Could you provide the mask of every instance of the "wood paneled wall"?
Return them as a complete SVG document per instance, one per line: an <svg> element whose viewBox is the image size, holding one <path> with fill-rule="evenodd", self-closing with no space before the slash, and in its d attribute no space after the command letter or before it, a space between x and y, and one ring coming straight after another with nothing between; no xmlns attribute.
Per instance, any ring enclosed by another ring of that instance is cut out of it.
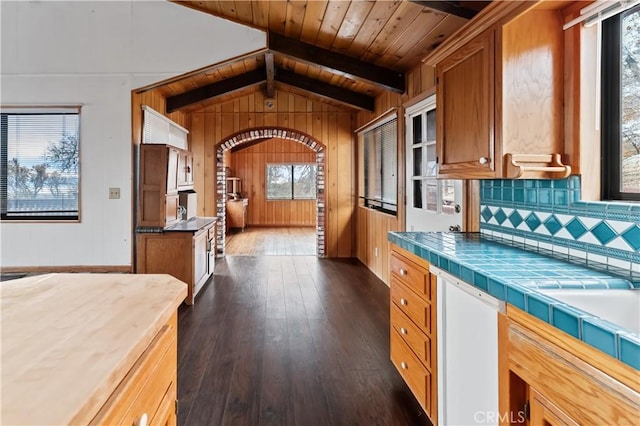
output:
<svg viewBox="0 0 640 426"><path fill-rule="evenodd" d="M421 65L407 73L407 93L402 95L386 91L375 99L375 109L374 113L362 111L358 113L356 129L363 126L393 108L397 108L398 130L398 216L392 216L359 206L357 216L357 227L356 254L359 260L389 286L390 281L389 272L389 264L390 248L387 239L387 231L405 231L405 132L404 105L424 96L425 92L432 90L435 84L435 68L425 65ZM358 190L360 195L363 189L359 185Z"/></svg>
<svg viewBox="0 0 640 426"><path fill-rule="evenodd" d="M272 139L230 154L230 165L233 175L242 179L242 193L250 199L247 210L247 224L261 226L316 226L316 200L290 200L266 201L266 165L270 163L316 163L316 153L301 143L289 140L279 139Z"/></svg>
<svg viewBox="0 0 640 426"><path fill-rule="evenodd" d="M355 215L356 199L355 176L355 149L353 133L355 126L355 114L351 111L278 90L271 109L266 108L264 95L260 92L251 93L227 102L214 105L189 114L191 150L194 154L194 186L198 194L198 216L216 216L215 149L223 139L245 129L277 126L294 129L312 136L326 146L325 225L326 256L331 257L351 257L355 255Z"/></svg>
<svg viewBox="0 0 640 426"><path fill-rule="evenodd" d="M188 128L188 117L185 113L178 111L168 114L165 113L166 109L166 98L156 90L150 90L145 92L139 93L132 92L132 140L134 144L140 144L142 136L142 113L141 106L146 105L157 111L183 127Z"/></svg>

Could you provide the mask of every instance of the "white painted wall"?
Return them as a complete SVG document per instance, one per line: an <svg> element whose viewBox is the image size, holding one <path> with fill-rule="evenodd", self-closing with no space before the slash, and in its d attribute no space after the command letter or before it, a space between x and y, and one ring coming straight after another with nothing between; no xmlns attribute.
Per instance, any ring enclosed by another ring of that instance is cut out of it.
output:
<svg viewBox="0 0 640 426"><path fill-rule="evenodd" d="M132 203L131 90L243 54L266 46L266 36L262 32L164 1L1 1L0 8L0 105L82 105L80 143L81 185L81 223L0 223L0 264L4 267L88 265L130 265L132 245ZM121 199L108 200L108 187L121 187Z"/></svg>

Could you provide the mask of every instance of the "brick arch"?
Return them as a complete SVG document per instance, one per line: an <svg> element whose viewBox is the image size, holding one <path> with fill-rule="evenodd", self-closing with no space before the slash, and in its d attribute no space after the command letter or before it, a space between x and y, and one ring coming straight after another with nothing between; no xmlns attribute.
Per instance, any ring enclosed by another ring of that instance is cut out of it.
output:
<svg viewBox="0 0 640 426"><path fill-rule="evenodd" d="M325 173L326 168L325 161L325 145L307 134L291 129L270 126L266 127L247 129L225 138L216 145L216 170L217 190L216 205L218 218L216 236L218 250L218 255L225 255L226 203L226 180L224 160L224 152L235 147L256 141L277 138L295 141L305 145L316 153L317 175L316 226L317 257L325 257Z"/></svg>

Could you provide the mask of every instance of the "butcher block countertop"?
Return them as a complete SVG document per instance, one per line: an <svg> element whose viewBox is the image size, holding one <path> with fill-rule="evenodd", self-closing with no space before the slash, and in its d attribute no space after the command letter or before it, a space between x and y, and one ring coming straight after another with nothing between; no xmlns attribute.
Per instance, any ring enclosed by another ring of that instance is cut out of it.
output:
<svg viewBox="0 0 640 426"><path fill-rule="evenodd" d="M92 420L161 328L174 313L187 294L187 284L167 275L101 274L48 274L4 282L0 286L1 312L0 316L1 350L1 404L0 423L4 425L24 424L39 425L87 424Z"/></svg>

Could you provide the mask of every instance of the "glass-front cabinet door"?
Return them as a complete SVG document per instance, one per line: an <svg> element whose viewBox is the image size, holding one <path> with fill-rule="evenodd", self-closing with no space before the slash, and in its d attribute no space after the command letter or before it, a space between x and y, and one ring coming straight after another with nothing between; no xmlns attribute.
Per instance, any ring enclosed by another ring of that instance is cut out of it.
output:
<svg viewBox="0 0 640 426"><path fill-rule="evenodd" d="M451 226L461 226L461 182L452 180L436 180L438 165L436 151L436 120L435 95L434 95L408 108L406 113L407 171L406 191L407 195L406 222L406 230L411 231L446 231Z"/></svg>

